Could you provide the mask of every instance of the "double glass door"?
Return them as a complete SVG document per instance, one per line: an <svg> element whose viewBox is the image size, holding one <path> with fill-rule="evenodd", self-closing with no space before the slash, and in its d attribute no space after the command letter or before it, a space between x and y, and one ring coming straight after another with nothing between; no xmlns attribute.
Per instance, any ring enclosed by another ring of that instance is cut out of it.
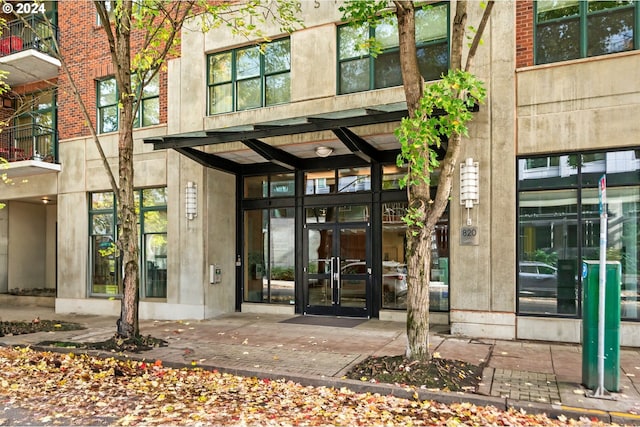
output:
<svg viewBox="0 0 640 427"><path fill-rule="evenodd" d="M304 296L305 300L305 314L315 314L339 316L370 317L371 302L371 267L369 246L369 223L336 223L334 224L307 224L305 231L305 247L306 247Z"/></svg>

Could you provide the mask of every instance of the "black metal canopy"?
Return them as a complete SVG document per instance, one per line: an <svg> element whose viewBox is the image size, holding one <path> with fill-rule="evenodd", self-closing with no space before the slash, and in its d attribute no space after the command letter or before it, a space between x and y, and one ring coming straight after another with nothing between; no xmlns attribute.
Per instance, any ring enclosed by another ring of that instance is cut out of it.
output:
<svg viewBox="0 0 640 427"><path fill-rule="evenodd" d="M173 149L205 166L236 174L247 172L252 166L230 160L221 155L209 153L195 147L208 146L232 142L240 142L278 169L293 170L311 167L320 159L298 157L281 148L268 144L260 139L324 131L331 131L358 161L368 163L386 161L394 161L399 147L395 147L391 150L380 150L349 128L386 123L397 122L408 115L405 102L395 103L291 118L189 133L144 139L145 143L153 144L154 150L165 149Z"/></svg>

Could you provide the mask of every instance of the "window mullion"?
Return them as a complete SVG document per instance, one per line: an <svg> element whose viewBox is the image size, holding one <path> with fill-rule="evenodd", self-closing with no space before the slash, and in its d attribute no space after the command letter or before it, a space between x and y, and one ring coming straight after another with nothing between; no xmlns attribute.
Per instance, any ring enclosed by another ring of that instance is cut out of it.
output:
<svg viewBox="0 0 640 427"><path fill-rule="evenodd" d="M260 76L260 81L261 89L260 87L261 95L260 94L261 101L261 106L263 107L267 105L266 98L266 86L267 88L266 80L267 78L265 62L265 53L260 53L260 68L259 72Z"/></svg>
<svg viewBox="0 0 640 427"><path fill-rule="evenodd" d="M369 90L375 89L375 57L371 54L371 50L372 49L368 48L368 54L370 66L369 69ZM375 38L375 27L369 24L369 38Z"/></svg>
<svg viewBox="0 0 640 427"><path fill-rule="evenodd" d="M634 33L634 49L640 49L640 2L635 0L634 5L634 26L635 24Z"/></svg>
<svg viewBox="0 0 640 427"><path fill-rule="evenodd" d="M232 53L231 57L232 79L231 77L232 86L231 91L232 89L232 111L238 111L238 92L237 87L238 83L237 74L237 50L234 49L231 53Z"/></svg>
<svg viewBox="0 0 640 427"><path fill-rule="evenodd" d="M588 42L588 1L580 1L579 5L580 25L580 58L587 58Z"/></svg>

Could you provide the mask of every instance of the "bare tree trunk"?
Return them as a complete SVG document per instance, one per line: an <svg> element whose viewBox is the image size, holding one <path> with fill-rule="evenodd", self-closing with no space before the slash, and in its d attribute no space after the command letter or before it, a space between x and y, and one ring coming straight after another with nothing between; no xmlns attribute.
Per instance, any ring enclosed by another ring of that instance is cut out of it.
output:
<svg viewBox="0 0 640 427"><path fill-rule="evenodd" d="M461 135L453 134L449 138L446 154L441 163L441 169L435 199L431 198L428 174L426 182L420 180L416 185L412 169L408 171L409 179L408 192L409 208L415 222L423 224L409 227L406 234L407 242L407 335L408 339L406 357L411 359L426 360L430 358L429 345L429 291L431 255L431 238L437 223L445 211L449 201L456 167L461 148ZM414 119L423 93L424 84L418 68L415 35L415 15L414 4L409 1L394 1L398 22L400 61L409 117ZM455 70L461 69L467 17L467 0L452 2L455 6L451 39L450 69ZM465 69L470 67L491 12L494 1L489 1L470 49ZM430 157L429 149L427 146L420 155L425 158ZM460 92L459 97L467 95Z"/></svg>
<svg viewBox="0 0 640 427"><path fill-rule="evenodd" d="M408 339L405 357L412 359L424 360L430 357L428 349L429 339L429 315L430 247L429 243L431 230L424 227L409 227L406 232L407 246L407 335ZM418 66L415 33L415 7L413 1L395 1L398 23L400 62L409 117L415 117L423 92L424 82ZM416 208L424 219L430 204L430 189L428 184L422 183L408 186L408 198L411 208ZM428 157L429 153L425 151L424 156ZM411 168L408 173L411 178Z"/></svg>
<svg viewBox="0 0 640 427"><path fill-rule="evenodd" d="M137 222L137 216L135 211L133 177L133 143L132 132L123 130L119 133L119 161L120 193L118 211L118 217L122 220L120 232L119 242L124 270L123 287L123 300L121 304L121 314L117 324L117 335L127 338L133 338L139 335L138 313L139 297L139 256ZM123 115L133 112L132 108L123 108ZM125 119L122 123L130 123ZM128 102L132 102L130 96Z"/></svg>
<svg viewBox="0 0 640 427"><path fill-rule="evenodd" d="M410 359L419 360L426 360L430 359L429 344L429 291L430 271L429 267L431 262L430 240L433 229L425 226L420 229L409 229L418 232L415 236L407 234L408 287L407 308L407 346L405 356Z"/></svg>
<svg viewBox="0 0 640 427"><path fill-rule="evenodd" d="M116 78L119 90L119 97L120 109L118 151L119 159L119 181L118 214L120 225L118 245L122 258L124 272L123 283L123 299L121 303L121 313L117 323L117 334L124 338L136 338L139 334L138 308L139 302L139 257L137 221L134 196L133 133L133 125L135 117L134 96L131 79L131 47L130 43L132 6L131 0L124 0L122 4L122 10L120 16L115 25L115 37L107 30L113 62L116 67Z"/></svg>

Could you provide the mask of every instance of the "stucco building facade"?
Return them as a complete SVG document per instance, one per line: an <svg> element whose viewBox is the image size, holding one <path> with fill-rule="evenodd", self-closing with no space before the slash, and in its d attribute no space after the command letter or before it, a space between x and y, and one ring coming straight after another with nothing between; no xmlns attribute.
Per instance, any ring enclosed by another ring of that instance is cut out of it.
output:
<svg viewBox="0 0 640 427"><path fill-rule="evenodd" d="M394 25L356 29L343 25L337 3L301 2L304 29L285 35L274 25L263 28L271 39L262 56L254 42L232 36L223 28L202 32L195 20L182 31L181 52L142 96L139 126L135 131L135 186L138 192L141 242L141 317L158 319L202 319L233 311L373 317L403 321L406 281L403 215L407 196L397 183L404 171L394 163L400 147L393 133L406 109L399 73ZM432 240L432 282L430 286L432 322L450 325L451 333L473 337L581 342L583 280L579 271L582 260L596 259L599 225L597 215L598 177L607 175L609 203L609 259L621 263L621 345L640 346L638 275L638 207L640 203L640 152L637 113L640 108L639 3L633 1L591 10L587 1L557 5L553 2L505 1L496 3L472 69L485 83L489 98L475 113L459 162L478 165L478 203L467 209L460 201L460 186L454 185L450 205ZM49 123L57 133L49 158L12 156L7 171L14 183L0 188L0 197L7 205L0 213L0 294L16 289L45 288L54 290L57 312L118 314L121 288L120 267L112 245L117 237L115 202L95 144L83 125L66 81L52 55L44 60L56 67L52 74L13 83L14 95L6 95L5 110L18 111L30 94L54 91L51 108L35 102L28 117L39 117L55 110ZM115 89L92 2L62 2L55 5L61 52L67 53L111 165L117 165L117 108L114 104ZM418 15L418 42L421 70L428 82L447 69L452 13L449 3L434 3ZM356 47L358 31L387 36L384 53L376 58ZM20 69L25 50L10 47L0 65ZM482 13L479 3L470 3L469 24L477 23ZM17 140L7 141L7 148L29 149Z"/></svg>

